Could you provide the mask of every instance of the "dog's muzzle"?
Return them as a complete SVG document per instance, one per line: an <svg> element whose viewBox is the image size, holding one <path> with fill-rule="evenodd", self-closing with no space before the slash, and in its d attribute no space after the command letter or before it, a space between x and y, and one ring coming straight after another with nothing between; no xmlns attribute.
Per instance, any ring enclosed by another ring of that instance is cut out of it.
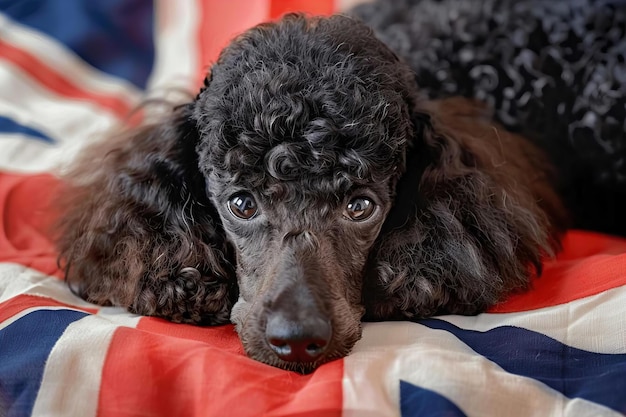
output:
<svg viewBox="0 0 626 417"><path fill-rule="evenodd" d="M320 294L316 294L314 286L322 285L327 288L324 282L325 273L319 262L319 253L311 247L308 234L287 236L285 240L286 244L276 271L275 282L279 288L269 305L266 318L265 338L270 349L283 361L307 363L319 361L328 349L333 335L332 323L324 309Z"/></svg>

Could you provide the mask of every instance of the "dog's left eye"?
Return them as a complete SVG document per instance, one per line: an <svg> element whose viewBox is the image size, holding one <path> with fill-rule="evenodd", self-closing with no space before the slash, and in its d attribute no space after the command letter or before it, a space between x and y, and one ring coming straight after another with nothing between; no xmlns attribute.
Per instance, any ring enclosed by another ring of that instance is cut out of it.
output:
<svg viewBox="0 0 626 417"><path fill-rule="evenodd" d="M356 197L351 200L347 205L344 211L344 215L350 219L354 221L358 221L365 220L370 217L374 213L375 207L375 203L371 200L365 197Z"/></svg>
<svg viewBox="0 0 626 417"><path fill-rule="evenodd" d="M241 193L235 195L230 199L228 203L229 211L235 216L241 219L248 220L255 216L258 210L257 204L254 198L251 194L247 193Z"/></svg>

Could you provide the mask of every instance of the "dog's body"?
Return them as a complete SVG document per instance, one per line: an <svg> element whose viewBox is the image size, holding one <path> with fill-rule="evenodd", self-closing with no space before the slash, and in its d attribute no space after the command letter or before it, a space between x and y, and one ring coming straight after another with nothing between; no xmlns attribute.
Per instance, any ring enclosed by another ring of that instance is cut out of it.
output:
<svg viewBox="0 0 626 417"><path fill-rule="evenodd" d="M421 93L432 99L459 95L477 99L487 104L497 121L511 131L520 133L546 151L559 173L558 189L572 215L573 227L603 231L626 236L626 155L626 2L622 0L527 0L511 2L503 0L395 0L363 4L351 12L374 29L378 37L403 58L413 70Z"/></svg>
<svg viewBox="0 0 626 417"><path fill-rule="evenodd" d="M121 305L136 313L201 324L234 322L249 356L278 367L308 371L331 359L346 355L360 336L360 320L412 319L439 313L476 314L513 291L526 289L536 272L540 272L542 258L555 250L568 218L555 190L554 173L542 152L523 137L510 133L491 120L488 109L467 99L428 101L419 92L412 70L361 23L348 17L310 18L292 15L275 24L260 25L235 39L222 53L195 100L174 109L170 118L88 151L63 197L66 208L59 245L68 281L77 292L94 303ZM102 156L99 168L94 170L94 158Z"/></svg>

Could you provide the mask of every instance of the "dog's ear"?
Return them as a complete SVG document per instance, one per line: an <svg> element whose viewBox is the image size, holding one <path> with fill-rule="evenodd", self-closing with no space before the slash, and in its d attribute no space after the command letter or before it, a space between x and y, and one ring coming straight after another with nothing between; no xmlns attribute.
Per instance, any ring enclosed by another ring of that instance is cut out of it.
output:
<svg viewBox="0 0 626 417"><path fill-rule="evenodd" d="M464 99L449 99L444 101L424 103L413 115L415 134L414 142L407 155L407 170L396 185L396 199L372 252L363 294L368 319L389 319L418 318L438 313L474 314L497 302L509 292L527 288L532 275L541 272L542 258L557 249L560 230L566 225L562 205L551 184L549 165L541 152L523 138L507 132L492 122L484 110L475 103Z"/></svg>
<svg viewBox="0 0 626 417"><path fill-rule="evenodd" d="M61 266L72 289L85 299L98 304L123 306L138 314L158 316L178 322L216 324L228 322L231 307L237 291L231 250L226 240L217 212L208 199L204 177L199 171L196 150L198 136L195 123L191 116L192 104L177 107L164 121L132 130L86 151L66 181L66 188L59 198L58 246Z"/></svg>

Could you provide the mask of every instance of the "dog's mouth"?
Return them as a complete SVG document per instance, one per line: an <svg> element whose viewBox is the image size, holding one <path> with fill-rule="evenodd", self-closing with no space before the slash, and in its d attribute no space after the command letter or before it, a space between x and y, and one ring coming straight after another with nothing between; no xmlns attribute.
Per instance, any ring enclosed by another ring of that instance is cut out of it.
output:
<svg viewBox="0 0 626 417"><path fill-rule="evenodd" d="M310 374L322 365L342 358L348 355L351 349L347 349L344 351L340 351L336 350L320 356L317 360L308 362L298 361L286 361L281 359L277 356L267 358L264 356L249 356L253 359L278 368L303 374Z"/></svg>

